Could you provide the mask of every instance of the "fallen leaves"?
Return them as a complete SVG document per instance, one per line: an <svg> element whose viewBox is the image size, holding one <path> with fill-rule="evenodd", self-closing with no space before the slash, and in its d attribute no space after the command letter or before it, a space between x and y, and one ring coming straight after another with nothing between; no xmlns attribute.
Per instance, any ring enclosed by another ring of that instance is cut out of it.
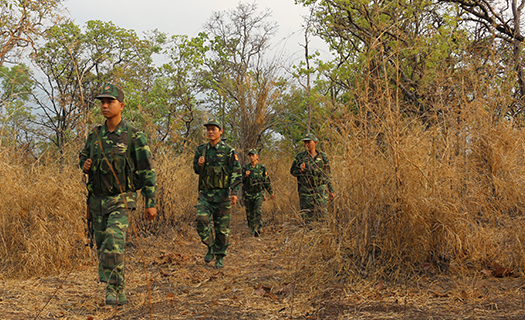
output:
<svg viewBox="0 0 525 320"><path fill-rule="evenodd" d="M514 272L513 271L509 269L504 267L500 267L492 271L492 275L495 277L499 278L508 277L512 277L514 276Z"/></svg>
<svg viewBox="0 0 525 320"><path fill-rule="evenodd" d="M374 286L375 290L383 290L385 287L383 280L381 280L375 287Z"/></svg>
<svg viewBox="0 0 525 320"><path fill-rule="evenodd" d="M156 259L154 260L153 265L154 265L175 264L180 265L188 259L180 253L164 252L161 251L161 255Z"/></svg>
<svg viewBox="0 0 525 320"><path fill-rule="evenodd" d="M508 277L516 277L518 276L514 273L512 269L501 266L498 264L494 264L494 265L480 271L480 272L486 276L491 277L501 278Z"/></svg>
<svg viewBox="0 0 525 320"><path fill-rule="evenodd" d="M429 271L432 267L432 264L429 262L423 262L421 265L421 270L425 271Z"/></svg>
<svg viewBox="0 0 525 320"><path fill-rule="evenodd" d="M275 287L259 285L256 287L254 293L259 296L269 297L273 299L278 299L279 297L277 296L287 296L294 293L295 291L295 284L293 283L286 283L275 286Z"/></svg>

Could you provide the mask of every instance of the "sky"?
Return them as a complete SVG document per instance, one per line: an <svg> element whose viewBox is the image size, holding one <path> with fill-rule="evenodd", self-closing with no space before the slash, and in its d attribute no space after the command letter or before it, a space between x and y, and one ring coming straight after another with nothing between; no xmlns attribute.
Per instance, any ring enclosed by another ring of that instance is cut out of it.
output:
<svg viewBox="0 0 525 320"><path fill-rule="evenodd" d="M143 32L157 29L170 35L182 35L195 36L203 30L203 26L214 12L234 9L240 2L235 0L105 0L66 0L65 5L70 16L77 25L84 26L86 21L91 20L111 21L118 27L135 30L139 36L143 36ZM271 21L277 22L279 27L277 35L271 41L276 48L292 60L301 59L304 54L304 50L300 45L304 44L303 17L308 16L308 9L299 5L295 5L294 0L254 0L258 5L258 10L269 8L272 12ZM326 45L319 39L312 39L310 50L315 49L320 50L323 55L327 53ZM243 3L253 3L252 0Z"/></svg>

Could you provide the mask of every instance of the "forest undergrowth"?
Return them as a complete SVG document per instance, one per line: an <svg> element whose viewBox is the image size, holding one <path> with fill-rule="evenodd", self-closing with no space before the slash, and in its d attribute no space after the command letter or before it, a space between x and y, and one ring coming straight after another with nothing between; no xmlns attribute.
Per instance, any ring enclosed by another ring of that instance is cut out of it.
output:
<svg viewBox="0 0 525 320"><path fill-rule="evenodd" d="M289 173L292 153L261 154L261 161L268 167L277 199L265 205L265 223L271 232L270 236L280 243L278 252L282 258L295 257L281 274L283 281L301 287L306 294L316 296L334 285L396 283L401 285L429 275L448 277L452 279L522 277L525 264L522 242L525 236L523 212L525 165L523 160L524 138L522 130L505 121L494 122L483 109L473 105L468 117L461 120L464 125L427 127L397 119L394 126L381 126L367 117L367 124L352 118L338 124L339 131L331 132L328 139L319 144L319 149L326 151L330 158L336 198L330 205L330 219L315 227L315 232L291 232L291 226L303 226L299 213L296 181ZM29 279L58 275L93 258L83 247L86 241L85 224L85 191L82 172L77 166L73 150L60 164L45 156L37 160L30 160L17 150L5 147L0 150L0 251L2 280ZM193 154L160 154L154 157L158 178L158 218L152 222L142 220L140 210L132 217L131 237L154 237L160 241L182 237L193 228L197 189L196 178L191 168Z"/></svg>

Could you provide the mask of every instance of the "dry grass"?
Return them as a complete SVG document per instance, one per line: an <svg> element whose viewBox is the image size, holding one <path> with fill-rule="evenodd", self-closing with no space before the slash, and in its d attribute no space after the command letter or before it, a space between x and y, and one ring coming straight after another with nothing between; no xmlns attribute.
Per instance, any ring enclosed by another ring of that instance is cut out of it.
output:
<svg viewBox="0 0 525 320"><path fill-rule="evenodd" d="M96 263L94 259L78 265L70 274L24 280L6 280L0 290L0 307L4 319L40 319L55 318L78 319L304 319L472 319L521 319L523 312L523 278L464 277L434 275L430 272L413 278L407 283L361 279L353 281L326 282L319 278L317 283L305 277L308 272L295 268L304 265L294 258L307 258L314 247L306 247L290 256L280 235L289 234L288 242L294 242L303 237L313 244L322 244L312 232L305 233L300 225L284 223L280 226L266 225L262 237L256 238L250 235L241 211L236 211L232 222L232 239L224 270L218 270L204 263L202 258L206 250L193 229L183 230L186 236L149 236L138 239L148 254L142 255L133 245L128 248L126 265L128 305L117 308L106 307L103 303L104 286L97 282ZM142 260L146 263L151 292L146 291L146 279ZM295 282L290 277L290 265L296 271ZM321 268L321 263L310 266Z"/></svg>
<svg viewBox="0 0 525 320"><path fill-rule="evenodd" d="M0 275L4 277L26 277L52 274L56 274L72 267L78 259L85 258L83 217L85 217L85 194L82 182L82 176L78 169L71 167L62 167L52 163L45 165L37 163L31 163L11 150L1 149L0 154L0 193L1 197L0 206L0 251L2 269Z"/></svg>
<svg viewBox="0 0 525 320"><path fill-rule="evenodd" d="M304 269L311 281L318 283L342 276L400 279L418 274L422 263L428 262L440 271L462 273L466 267L484 268L499 265L521 272L525 263L522 244L524 238L522 217L524 164L523 133L504 122L492 126L485 111L473 107L470 118L462 119L465 126L424 128L414 123L404 123L402 119L397 120L395 132L370 120L369 127L356 126L360 116L349 117L344 130L332 135L332 144L325 147L331 159L334 183L337 196L331 207L331 219L312 235L303 232L280 234L290 247L290 252L305 255L296 269ZM1 233L4 276L31 276L57 272L83 256L81 243L84 237L84 190L81 173L73 164L62 167L52 164L26 163L7 150L2 153L1 219L3 228ZM193 154L189 152L181 155L156 154L156 167L158 178L158 219L152 222L141 220L142 214L135 214L133 221L141 235L151 234L160 235L180 232L193 223L196 200L196 177L191 166ZM269 169L277 199L265 204L268 225L277 228L288 225L301 226L295 180L289 173L292 154L263 155L261 160ZM317 250L305 250L311 246Z"/></svg>
<svg viewBox="0 0 525 320"><path fill-rule="evenodd" d="M271 286L293 283L297 289L297 295L285 299L286 306L304 315L313 314L302 304L309 304L313 298L330 303L332 308L350 304L370 311L385 311L378 303L386 303L399 313L402 309L396 301L418 304L429 301L428 308L444 308L439 299L459 301L479 299L488 272L503 266L517 275L523 274L525 258L522 244L525 240L523 212L524 138L522 130L504 121L494 122L485 109L473 104L454 121L442 115L441 125L428 127L396 117L375 117L347 114L344 123L337 123L338 129L330 132L330 141L324 141L323 150L327 151L331 160L336 197L330 208L330 219L308 231L299 216L296 180L289 173L293 154L261 154L261 160L270 172L277 199L264 203L265 236L273 239L261 253L257 247L244 245L245 238L233 236L232 256L238 246L246 246L239 254L246 255L255 249L253 262L270 255L267 263L253 267L238 256L235 263L249 269L230 274L230 281L239 281L257 274L262 285ZM12 150L3 149L0 154L1 200L0 205L1 277L19 279L68 272L91 261L94 255L84 247L84 228L85 192L80 171L74 166L73 150L62 167L49 162L29 163ZM158 178L158 219L152 222L142 220L139 211L134 215L130 243L139 243L140 251L131 277L144 279L146 273L138 261L145 260L148 269L159 244L144 241L152 235L176 248L190 245L196 256L190 259L196 266L186 270L171 268L168 277L183 277L179 281L186 281L199 274L198 258L200 245L193 228L197 191L197 178L192 169L193 152L176 155L157 153L155 159ZM166 303L163 289L180 294L170 281L170 287L153 288L155 304ZM147 301L146 286L142 283L131 288ZM512 284L513 279L509 278L513 290L521 295L522 284ZM238 219L244 217L244 210L236 206L234 213ZM315 313L321 315L326 307L315 305ZM191 290L186 294L189 301L199 294ZM479 304L486 303L490 295L483 293ZM269 268L271 261L279 261L279 268ZM334 297L346 297L342 303ZM137 313L145 311L137 304ZM388 289L377 288L382 282ZM247 279L243 286L253 286ZM501 293L494 293L494 297L501 299ZM206 273L213 280L214 274Z"/></svg>
<svg viewBox="0 0 525 320"><path fill-rule="evenodd" d="M525 266L523 247L525 221L523 214L525 164L523 160L524 138L522 130L506 122L493 122L485 110L474 104L456 127L435 126L427 129L417 124L393 117L385 123L348 115L346 128L337 135L332 132L332 145L329 151L337 196L331 207L331 219L311 232L299 229L294 233L281 236L288 245L287 254L291 259L292 278L301 280L313 292L333 283L367 279L373 282L382 279L405 282L431 270L442 274L470 276L479 272L504 267L521 275ZM361 125L365 122L369 120L368 127Z"/></svg>

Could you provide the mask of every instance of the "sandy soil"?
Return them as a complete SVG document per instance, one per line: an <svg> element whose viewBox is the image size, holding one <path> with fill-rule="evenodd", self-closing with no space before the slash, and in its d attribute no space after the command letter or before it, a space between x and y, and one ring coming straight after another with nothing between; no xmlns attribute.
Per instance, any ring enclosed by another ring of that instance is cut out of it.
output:
<svg viewBox="0 0 525 320"><path fill-rule="evenodd" d="M119 307L104 306L104 287L97 280L94 258L86 264L74 266L59 276L24 280L2 280L0 287L0 319L244 319L525 319L525 282L522 277L497 277L480 274L472 278L459 279L431 274L424 275L404 284L373 283L347 284L337 283L321 284L315 294L302 288L300 282L290 281L289 259L284 255L277 237L272 237L273 230L267 227L260 238L250 236L241 212L234 217L232 225L232 239L224 269L215 269L213 262L205 265L203 258L206 251L195 232L188 232L185 236L132 239L128 247L127 274L127 293L129 304Z"/></svg>

